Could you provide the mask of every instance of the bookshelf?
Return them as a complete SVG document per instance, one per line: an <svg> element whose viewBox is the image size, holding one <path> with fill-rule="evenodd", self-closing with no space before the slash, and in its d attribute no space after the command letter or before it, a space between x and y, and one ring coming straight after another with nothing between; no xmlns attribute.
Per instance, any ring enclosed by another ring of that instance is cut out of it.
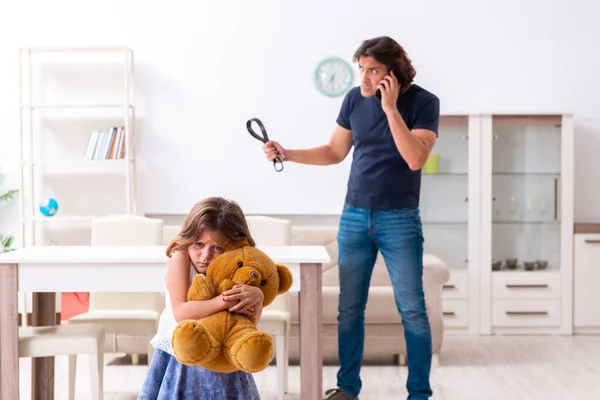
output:
<svg viewBox="0 0 600 400"><path fill-rule="evenodd" d="M20 49L19 57L20 163L20 183L21 187L20 210L23 245L52 244L86 244L89 240L90 221L95 217L112 214L138 214L135 144L135 121L134 52L128 47L104 47L26 47ZM51 198L58 202L58 210L54 215L46 216L40 210Z"/></svg>

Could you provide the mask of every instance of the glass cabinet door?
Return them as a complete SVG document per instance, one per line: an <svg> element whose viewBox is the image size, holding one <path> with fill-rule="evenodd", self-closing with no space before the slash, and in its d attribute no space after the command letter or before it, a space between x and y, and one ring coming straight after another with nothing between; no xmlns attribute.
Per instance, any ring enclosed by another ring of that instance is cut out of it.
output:
<svg viewBox="0 0 600 400"><path fill-rule="evenodd" d="M422 172L420 206L424 238L424 252L436 255L446 263L451 270L464 270L468 269L469 251L469 227L470 217L469 200L470 180L469 167L471 159L474 136L472 129L471 116L449 116L441 116L438 138L429 158Z"/></svg>
<svg viewBox="0 0 600 400"><path fill-rule="evenodd" d="M561 270L561 164L561 116L501 116L492 116L492 166L491 177L492 181L491 218L491 268L493 272L502 271L518 271Z"/></svg>

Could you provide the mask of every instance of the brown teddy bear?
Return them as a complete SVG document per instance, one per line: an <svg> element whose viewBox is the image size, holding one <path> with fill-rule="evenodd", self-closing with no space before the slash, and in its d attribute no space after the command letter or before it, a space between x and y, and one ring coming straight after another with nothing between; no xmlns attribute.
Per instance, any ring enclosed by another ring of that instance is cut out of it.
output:
<svg viewBox="0 0 600 400"><path fill-rule="evenodd" d="M225 310L201 319L181 321L174 330L171 341L175 356L181 363L192 366L199 366L217 372L231 372L241 370L252 373L266 369L273 357L273 340L269 334L257 330L255 317ZM232 244L208 266L206 274L197 274L194 278L187 295L188 300L207 300L219 295L239 284L246 284L256 286L262 289L264 296L263 306L270 305L278 294L286 293L291 287L293 279L290 271L286 266L277 264L262 251L243 240Z"/></svg>

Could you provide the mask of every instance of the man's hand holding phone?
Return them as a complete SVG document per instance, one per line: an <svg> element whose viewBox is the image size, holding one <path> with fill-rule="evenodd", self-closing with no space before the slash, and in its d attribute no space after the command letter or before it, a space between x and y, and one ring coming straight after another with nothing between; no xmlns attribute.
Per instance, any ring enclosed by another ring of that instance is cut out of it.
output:
<svg viewBox="0 0 600 400"><path fill-rule="evenodd" d="M379 83L377 87L381 93L381 99L383 111L387 114L391 112L397 111L397 107L396 103L399 95L400 87L399 83L392 70L390 74L385 76Z"/></svg>

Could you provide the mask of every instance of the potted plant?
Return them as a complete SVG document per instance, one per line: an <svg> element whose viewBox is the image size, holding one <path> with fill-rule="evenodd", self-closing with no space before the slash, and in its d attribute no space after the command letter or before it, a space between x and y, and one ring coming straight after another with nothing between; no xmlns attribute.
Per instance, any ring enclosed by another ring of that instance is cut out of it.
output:
<svg viewBox="0 0 600 400"><path fill-rule="evenodd" d="M13 250L11 246L12 246L14 238L10 235L4 235L0 234L0 253L9 251ZM19 190L12 189L0 195L0 206L4 205L14 198L18 191ZM2 172L0 172L0 184L1 186L4 180L4 176Z"/></svg>

